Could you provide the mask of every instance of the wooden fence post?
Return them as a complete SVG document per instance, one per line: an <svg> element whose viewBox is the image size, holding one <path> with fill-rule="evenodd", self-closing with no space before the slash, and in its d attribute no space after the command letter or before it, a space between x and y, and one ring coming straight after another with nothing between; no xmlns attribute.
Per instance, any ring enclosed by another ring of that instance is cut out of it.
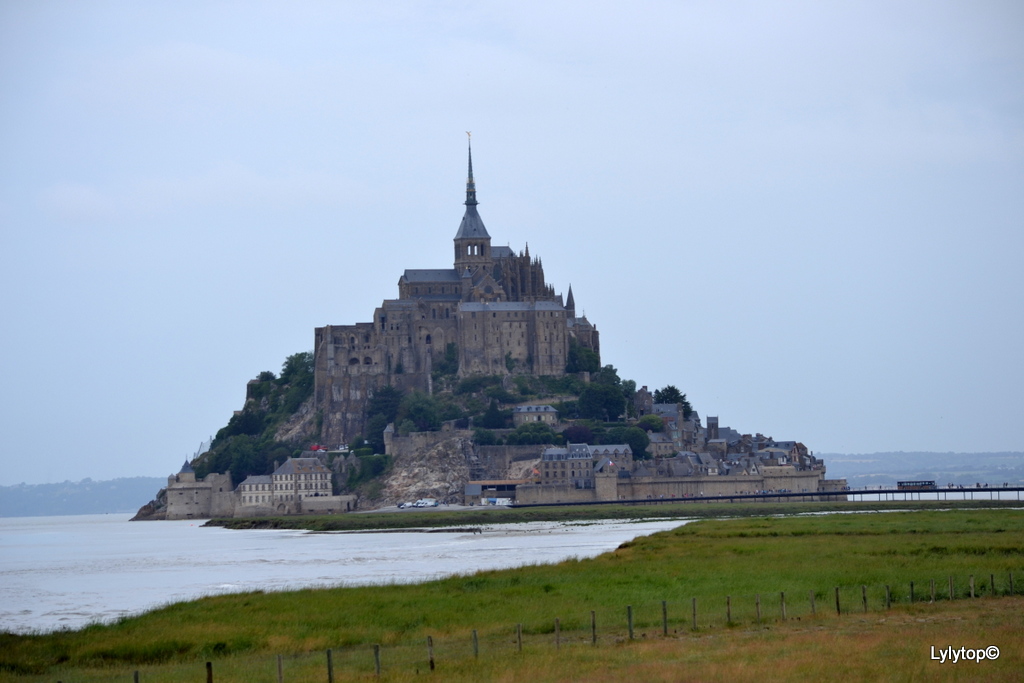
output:
<svg viewBox="0 0 1024 683"><path fill-rule="evenodd" d="M332 650L328 649L326 652L327 661L328 683L334 683L333 669Z"/></svg>
<svg viewBox="0 0 1024 683"><path fill-rule="evenodd" d="M432 636L427 635L427 646L428 654L429 670L434 672L435 668L435 664L433 647Z"/></svg>
<svg viewBox="0 0 1024 683"><path fill-rule="evenodd" d="M136 669L133 674L133 683L139 683L139 673Z"/></svg>
<svg viewBox="0 0 1024 683"><path fill-rule="evenodd" d="M990 595L994 597L996 594L994 578L994 574L990 574Z"/></svg>
<svg viewBox="0 0 1024 683"><path fill-rule="evenodd" d="M972 599L975 598L975 585L974 574L970 575L970 596Z"/></svg>
<svg viewBox="0 0 1024 683"><path fill-rule="evenodd" d="M628 632L628 636L630 640L634 639L633 624L633 617L632 606L628 604L627 609L627 616Z"/></svg>
<svg viewBox="0 0 1024 683"><path fill-rule="evenodd" d="M277 667L278 683L283 683L283 668L282 655L278 654L277 657Z"/></svg>
<svg viewBox="0 0 1024 683"><path fill-rule="evenodd" d="M755 594L756 620L759 625L761 622L761 615L760 594Z"/></svg>
<svg viewBox="0 0 1024 683"><path fill-rule="evenodd" d="M1012 595L1014 594L1013 579L1013 575L1011 570L1009 573L1009 594Z"/></svg>
<svg viewBox="0 0 1024 683"><path fill-rule="evenodd" d="M668 633L667 605L667 601L662 601L662 616L663 636L667 637Z"/></svg>
<svg viewBox="0 0 1024 683"><path fill-rule="evenodd" d="M787 620L786 611L785 592L780 592L781 614L782 620L785 621Z"/></svg>
<svg viewBox="0 0 1024 683"><path fill-rule="evenodd" d="M517 644L517 650L520 654L522 651L522 624L518 622L516 626Z"/></svg>
<svg viewBox="0 0 1024 683"><path fill-rule="evenodd" d="M931 601L934 604L936 597L935 580L931 579L930 583Z"/></svg>
<svg viewBox="0 0 1024 683"><path fill-rule="evenodd" d="M475 659L479 657L479 653L478 634L476 629L473 629L472 634L472 641L473 655Z"/></svg>
<svg viewBox="0 0 1024 683"><path fill-rule="evenodd" d="M840 601L840 591L839 587L835 587L835 604L837 616L841 616Z"/></svg>
<svg viewBox="0 0 1024 683"><path fill-rule="evenodd" d="M886 609L889 610L891 606L891 597L890 586L886 584L885 589L885 595Z"/></svg>
<svg viewBox="0 0 1024 683"><path fill-rule="evenodd" d="M697 600L694 596L692 599L692 627L695 632L697 628Z"/></svg>
<svg viewBox="0 0 1024 683"><path fill-rule="evenodd" d="M597 644L596 611L591 611L591 620L592 642L592 646Z"/></svg>
<svg viewBox="0 0 1024 683"><path fill-rule="evenodd" d="M949 593L949 598L951 601L955 599L953 578L951 575L948 577Z"/></svg>
<svg viewBox="0 0 1024 683"><path fill-rule="evenodd" d="M809 597L811 612L812 616L816 616L815 594L815 590L809 590Z"/></svg>
<svg viewBox="0 0 1024 683"><path fill-rule="evenodd" d="M732 625L731 610L731 596L726 595L727 609L727 625Z"/></svg>
<svg viewBox="0 0 1024 683"><path fill-rule="evenodd" d="M379 677L381 673L381 658L380 654L381 646L375 643L374 648L375 676Z"/></svg>
<svg viewBox="0 0 1024 683"><path fill-rule="evenodd" d="M207 683L213 683L213 667L212 662L208 661L207 660L206 665Z"/></svg>
<svg viewBox="0 0 1024 683"><path fill-rule="evenodd" d="M914 583L912 580L910 583L910 603L913 604L914 600Z"/></svg>
<svg viewBox="0 0 1024 683"><path fill-rule="evenodd" d="M554 622L555 634L555 638L556 650L560 649L560 621L557 617Z"/></svg>

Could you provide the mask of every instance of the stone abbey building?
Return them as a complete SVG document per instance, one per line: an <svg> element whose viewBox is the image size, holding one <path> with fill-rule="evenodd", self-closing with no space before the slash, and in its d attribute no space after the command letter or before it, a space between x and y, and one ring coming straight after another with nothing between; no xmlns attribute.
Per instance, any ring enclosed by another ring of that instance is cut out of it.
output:
<svg viewBox="0 0 1024 683"><path fill-rule="evenodd" d="M389 385L408 391L432 392L431 370L449 348L458 353L458 376L522 374L559 376L565 373L570 340L599 353L599 337L596 328L583 317L577 317L571 286L565 300L546 282L541 260L530 256L528 248L517 254L507 246L494 246L478 212L470 148L464 217L454 238L454 262L451 268L404 271L398 281L398 299L386 299L374 312L372 322L327 326L315 329L315 403L323 418L323 439L329 443L345 443L365 429L365 403L377 388Z"/></svg>

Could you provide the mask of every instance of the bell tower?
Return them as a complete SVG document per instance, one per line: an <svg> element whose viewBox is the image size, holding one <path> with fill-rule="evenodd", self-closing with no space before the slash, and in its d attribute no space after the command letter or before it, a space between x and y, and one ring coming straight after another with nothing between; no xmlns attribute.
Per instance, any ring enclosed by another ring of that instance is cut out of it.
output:
<svg viewBox="0 0 1024 683"><path fill-rule="evenodd" d="M454 239L454 268L462 274L468 267L472 272L481 267L489 268L494 265L491 256L491 239L477 211L477 204L470 142L468 162L468 175L466 189L465 213L462 219L459 229Z"/></svg>

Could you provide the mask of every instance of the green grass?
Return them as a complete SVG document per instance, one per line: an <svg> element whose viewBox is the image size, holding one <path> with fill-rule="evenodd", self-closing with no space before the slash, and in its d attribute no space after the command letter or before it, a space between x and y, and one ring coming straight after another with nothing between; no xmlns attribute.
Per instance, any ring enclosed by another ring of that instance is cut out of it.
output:
<svg viewBox="0 0 1024 683"><path fill-rule="evenodd" d="M1021 507L1018 501L886 501L882 502L860 502L708 503L684 502L641 504L586 505L518 508L488 507L449 511L443 509L350 514L247 518L219 518L208 521L205 525L239 529L304 529L312 531L371 531L395 529L461 527L496 524L548 521L579 521L612 519L631 520L667 518L724 518L798 514L815 512L1006 508Z"/></svg>
<svg viewBox="0 0 1024 683"><path fill-rule="evenodd" d="M764 517L700 521L633 541L597 558L455 577L429 583L217 596L170 606L111 625L37 636L0 635L0 680L53 680L56 671L66 680L86 680L93 672L124 675L133 668L150 667L149 671L195 670L196 663L210 658L223 667L267 666L269 659L281 653L294 663L321 656L328 647L355 657L363 671L370 666L369 647L378 642L393 660L421 661L425 636L457 651L450 659L465 659L474 628L488 648L508 651L516 623L521 623L529 643L550 641L556 617L567 640L581 642L589 638L590 611L595 611L603 643L626 639L626 605L633 606L635 630L647 638L661 635L661 601L666 603L673 633L690 633L692 599L697 598L699 633L750 627L756 622L756 600L761 599L763 624L779 621L782 591L787 593L787 619L810 619L810 593L814 593L818 615L834 614L834 589L839 586L844 612L861 614L861 585L868 586L869 610L883 610L886 584L896 605L908 607L910 582L915 581L917 599L929 598L930 581L936 580L938 599L948 598L948 577L954 577L957 598L964 597L973 574L977 595L991 597L990 574L996 577L995 593L1006 594L1009 572L1014 572L1016 594L1024 591L1024 510L925 511L804 517ZM726 624L726 595L731 600L733 624Z"/></svg>

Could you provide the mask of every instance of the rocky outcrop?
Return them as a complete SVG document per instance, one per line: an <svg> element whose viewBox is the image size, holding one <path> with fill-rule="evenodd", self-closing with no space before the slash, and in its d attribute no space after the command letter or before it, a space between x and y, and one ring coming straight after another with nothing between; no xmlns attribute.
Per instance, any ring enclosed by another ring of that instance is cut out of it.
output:
<svg viewBox="0 0 1024 683"><path fill-rule="evenodd" d="M447 502L454 503L462 501L465 485L469 479L469 456L472 452L472 442L461 435L435 443L428 447L396 456L390 472L384 478L380 501L371 501L378 505L393 505L425 498L433 498L442 503Z"/></svg>
<svg viewBox="0 0 1024 683"><path fill-rule="evenodd" d="M297 442L307 437L315 436L318 430L317 421L317 412L314 408L313 398L311 397L300 405L297 411L278 427L274 435L274 440L280 442Z"/></svg>
<svg viewBox="0 0 1024 683"><path fill-rule="evenodd" d="M166 488L161 488L155 499L142 506L130 521L138 521L165 520L167 511L167 492Z"/></svg>

